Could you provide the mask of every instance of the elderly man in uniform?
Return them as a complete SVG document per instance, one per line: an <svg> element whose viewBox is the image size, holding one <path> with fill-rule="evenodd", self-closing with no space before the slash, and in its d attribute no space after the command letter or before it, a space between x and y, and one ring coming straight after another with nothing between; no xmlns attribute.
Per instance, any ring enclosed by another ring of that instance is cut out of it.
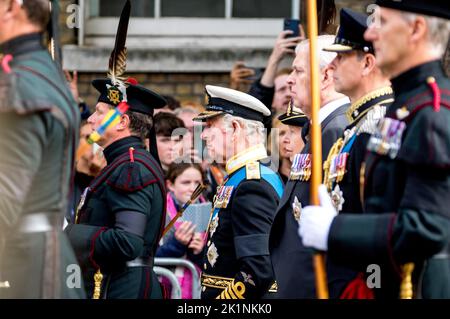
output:
<svg viewBox="0 0 450 319"><path fill-rule="evenodd" d="M78 138L79 111L62 74L43 45L42 33L46 30L49 19L49 0L26 1L12 0L0 2L0 147L2 154L0 158L0 298L67 298L84 297L84 292L80 280L70 280L67 276L75 273L67 273L67 266L76 264L76 259L66 237L62 232L63 217L67 209L69 187L74 165L74 152Z"/></svg>
<svg viewBox="0 0 450 319"><path fill-rule="evenodd" d="M278 289L277 298L315 298L314 277L312 262L312 251L303 246L297 235L298 221L301 212L301 208L309 203L309 181L311 169L311 145L308 140L301 153L295 155L292 164L289 180L277 211L270 234L270 251ZM336 57L335 53L322 51L323 48L332 44L335 37L329 36L319 36L317 40L320 68L320 90L321 104L319 115L322 128L322 156L325 157L333 143L341 136L348 123L345 114L349 104L349 99L344 95L336 92L334 85L334 66L329 63ZM311 117L311 101L309 93L309 41L302 41L296 48L297 55L292 65L293 70L288 79L288 83L291 87L295 100L307 117ZM309 121L303 129L302 135L306 138L309 127Z"/></svg>
<svg viewBox="0 0 450 319"><path fill-rule="evenodd" d="M270 251L278 289L277 298L315 298L314 275L312 261L312 250L303 246L297 234L298 224L301 213L302 206L306 206L309 202L309 181L311 169L311 145L308 141L302 151L294 157L289 180L286 185L285 191L278 207L275 219L270 234ZM344 129L348 124L345 113L349 105L349 99L344 95L336 92L334 81L334 66L330 64L337 54L323 51L321 49L332 44L334 36L318 36L318 50L320 66L320 83L321 107L319 113L322 130L322 157L325 158L334 142L343 134ZM288 83L302 111L309 117L311 113L311 102L309 92L309 41L302 41L297 48L297 55L293 63L293 71L288 79ZM309 127L308 122L302 132L304 137Z"/></svg>
<svg viewBox="0 0 450 319"><path fill-rule="evenodd" d="M345 8L340 11L340 27L334 44L323 49L330 52L336 52L337 56L332 63L335 67L334 77L336 90L348 96L352 103L346 114L350 124L345 130L344 134L331 148L324 166L324 182L333 200L333 204L338 212L349 213L360 213L362 209L359 184L361 165L364 159L367 144L370 134L374 132L379 121L384 117L386 106L393 102L393 93L388 79L376 65L376 61L372 44L364 39L364 33L367 28L367 16ZM351 298L355 297L364 298L363 294L357 294L367 290L358 288L361 284L361 280L352 269L336 265L330 259L327 277L331 297ZM344 290L348 284L348 289Z"/></svg>
<svg viewBox="0 0 450 319"><path fill-rule="evenodd" d="M270 115L270 111L257 99L247 94L231 89L207 85L206 89L209 99L207 110L193 120L206 121L206 126L202 134L210 156L218 163L226 162L227 176L215 195L214 205L208 230L205 262L202 277L202 299L250 299L261 298L268 290L274 282L272 267L269 255L268 238L275 211L283 190L283 184L278 174L260 162L268 157L264 146L265 138L263 122L264 118Z"/></svg>
<svg viewBox="0 0 450 319"><path fill-rule="evenodd" d="M323 185L319 190L321 206L305 207L299 229L304 245L328 252L328 259L366 272L368 264L379 265L381 272L371 274L378 278L373 281L375 298L450 298L450 270L449 247L450 219L450 126L450 82L444 73L440 61L449 38L449 26L450 10L438 1L379 1L379 15L365 33L365 40L373 42L378 65L384 74L390 76L396 100L387 108L386 115L368 142L363 179L364 215L337 214Z"/></svg>

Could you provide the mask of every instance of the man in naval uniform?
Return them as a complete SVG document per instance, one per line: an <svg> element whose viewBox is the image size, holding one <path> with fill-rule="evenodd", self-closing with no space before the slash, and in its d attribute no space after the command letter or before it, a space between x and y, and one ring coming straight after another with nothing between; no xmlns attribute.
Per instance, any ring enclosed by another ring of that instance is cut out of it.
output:
<svg viewBox="0 0 450 319"><path fill-rule="evenodd" d="M0 149L2 153L0 157L0 298L84 298L84 290L80 281L73 272L67 272L69 265L77 266L76 258L62 229L63 217L67 209L69 189L74 165L74 151L77 147L79 124L79 112L61 71L52 60L43 43L43 34L49 20L49 0L27 1L0 1Z"/></svg>
<svg viewBox="0 0 450 319"><path fill-rule="evenodd" d="M332 147L326 159L324 166L324 183L327 187L337 211L345 213L361 213L362 206L359 183L361 165L364 159L367 144L370 134L374 132L380 119L384 117L386 106L393 102L393 93L388 79L376 65L376 61L372 44L364 39L364 33L367 28L367 16L345 8L340 11L340 27L334 43L323 50L338 53L332 63L335 67L335 86L337 91L347 95L352 103L346 114L350 124L345 130L344 134ZM330 298L350 298L354 297L363 298L363 295L355 295L355 292L363 292L367 289L360 289L362 279L352 269L336 265L330 259L327 276ZM349 282L353 282L348 289L344 291ZM362 285L365 288L365 280Z"/></svg>
<svg viewBox="0 0 450 319"><path fill-rule="evenodd" d="M164 107L166 102L161 96L131 81L125 82L127 101L130 109L121 116L117 124L106 130L97 143L103 147L107 165L91 183L81 198L77 211L75 224L69 224L66 229L82 269L87 296L95 299L102 298L114 299L121 298L133 299L138 298L162 298L162 291L153 269L154 256L165 220L165 195L164 177L157 157L156 138L154 133L152 117L154 109ZM108 79L93 80L93 85L100 93L95 112L87 119L93 130L98 129L108 112L123 101L124 96L121 90ZM144 139L150 137L151 154L145 148Z"/></svg>
<svg viewBox="0 0 450 319"><path fill-rule="evenodd" d="M311 147L310 140L304 132L309 129L309 121L303 129L303 136L306 136L307 142L302 151L294 157L289 180L288 180L283 197L280 201L270 235L270 251L278 289L276 298L316 298L312 261L313 251L303 246L297 234L298 221L301 217L302 207L308 205L310 194L309 189L311 170ZM322 134L322 158L325 158L334 142L341 136L348 123L345 113L349 105L349 99L344 95L336 92L334 85L334 66L329 64L337 54L321 50L333 43L334 36L318 36L318 51L320 66L320 82L321 107L319 112ZM293 63L293 71L287 80L291 90L297 98L300 107L309 118L311 114L311 103L309 91L309 41L302 41L297 48L297 55Z"/></svg>
<svg viewBox="0 0 450 319"><path fill-rule="evenodd" d="M202 299L250 299L261 298L272 286L274 279L269 253L268 237L275 211L283 190L283 184L279 175L261 162L268 157L264 144L266 140L263 119L270 115L270 111L257 99L247 94L226 88L207 85L206 89L209 100L205 111L193 120L207 121L201 138L205 140L210 157L219 163L226 162L226 177L222 185L217 190L207 234L206 254L202 278Z"/></svg>
<svg viewBox="0 0 450 319"><path fill-rule="evenodd" d="M450 230L450 126L450 82L444 73L440 61L448 41L450 10L438 1L379 1L379 16L376 20L382 23L370 26L365 33L365 39L373 43L378 65L384 74L390 77L396 100L387 108L386 115L368 142L363 181L364 214L337 214L324 185L319 188L321 206L311 206L304 209L299 229L304 245L328 252L328 259L364 272L371 263L377 265L380 271L373 273L378 279L370 282L375 285L374 293L376 298L450 298L450 284L449 234Z"/></svg>

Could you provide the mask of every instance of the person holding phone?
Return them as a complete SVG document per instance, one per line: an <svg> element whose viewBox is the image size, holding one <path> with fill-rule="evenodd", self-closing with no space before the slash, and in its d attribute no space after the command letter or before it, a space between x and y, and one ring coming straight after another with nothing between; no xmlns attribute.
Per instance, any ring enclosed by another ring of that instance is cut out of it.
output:
<svg viewBox="0 0 450 319"><path fill-rule="evenodd" d="M284 24L284 26L297 26L297 30L287 29L281 31L276 40L270 56L265 67L266 68L253 68L247 67L243 61L237 61L234 66L230 74L230 87L233 89L244 91L260 100L270 109L274 112L286 112L288 102L290 99L290 94L285 81L289 72L279 69L281 61L286 57L295 55L295 47L301 40L305 38L303 30L298 20L294 23Z"/></svg>
<svg viewBox="0 0 450 319"><path fill-rule="evenodd" d="M273 105L277 91L276 83L279 87L286 86L286 81L275 81L281 74L278 73L280 64L285 57L295 55L295 51L294 49L301 40L305 38L303 30L300 24L298 26L298 36L292 36L295 32L292 30L285 30L281 31L277 38L274 46L268 60L264 71L260 79L256 81L254 81L248 93L262 101L265 105L273 110L278 111L286 112L287 105ZM286 90L284 95L289 95L288 90ZM285 100L288 102L290 98Z"/></svg>

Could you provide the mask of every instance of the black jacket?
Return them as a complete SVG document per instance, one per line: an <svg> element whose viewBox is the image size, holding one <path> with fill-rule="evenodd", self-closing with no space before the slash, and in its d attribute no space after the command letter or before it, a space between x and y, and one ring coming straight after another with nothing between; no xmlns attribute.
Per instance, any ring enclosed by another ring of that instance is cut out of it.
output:
<svg viewBox="0 0 450 319"><path fill-rule="evenodd" d="M277 298L316 298L314 279L314 272L312 262L312 250L303 246L301 239L298 234L298 223L294 216L292 207L295 197L300 201L303 207L309 204L310 191L309 193L310 182L290 179L287 183L283 196L278 207L274 222L271 230L270 239L270 251L278 289ZM322 123L322 158L325 159L329 150L334 143L343 133L344 129L349 123L344 113L350 104L346 104L341 106L329 115ZM301 153L306 154L310 153L311 145L308 141Z"/></svg>
<svg viewBox="0 0 450 319"><path fill-rule="evenodd" d="M399 298L399 286L402 274L401 265L411 262L415 264L413 283L421 282L419 289L415 291L416 295L426 298L450 298L450 264L448 249L450 226L450 93L450 82L444 73L439 61L434 61L420 65L405 72L392 80L396 100L387 110L386 117L380 124L381 129L374 134L368 144L368 155L365 160L364 215L339 214L334 220L330 228L328 256L337 262L365 271L368 264L378 264L381 269L381 287L375 290L376 298ZM397 144L393 138L386 137L386 133L400 137ZM434 77L434 83L430 83L430 77Z"/></svg>

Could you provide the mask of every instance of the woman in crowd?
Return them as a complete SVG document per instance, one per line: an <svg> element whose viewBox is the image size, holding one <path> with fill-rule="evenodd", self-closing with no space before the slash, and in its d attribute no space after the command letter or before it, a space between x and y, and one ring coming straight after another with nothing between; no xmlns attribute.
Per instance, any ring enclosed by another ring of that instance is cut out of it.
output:
<svg viewBox="0 0 450 319"><path fill-rule="evenodd" d="M161 239L161 246L157 249L156 257L185 258L193 262L200 275L200 268L202 261L202 253L204 245L203 237L204 234L196 231L196 225L180 219L175 222L173 228ZM167 195L167 224L173 219L183 204L188 201L199 183L203 183L205 179L203 171L200 165L195 163L174 163L169 166L166 178L167 187L169 191ZM189 270L183 267L176 267L174 271L182 289L182 299L192 299L192 275ZM200 196L197 202L201 203L205 201L204 197ZM168 285L164 280L163 285Z"/></svg>

